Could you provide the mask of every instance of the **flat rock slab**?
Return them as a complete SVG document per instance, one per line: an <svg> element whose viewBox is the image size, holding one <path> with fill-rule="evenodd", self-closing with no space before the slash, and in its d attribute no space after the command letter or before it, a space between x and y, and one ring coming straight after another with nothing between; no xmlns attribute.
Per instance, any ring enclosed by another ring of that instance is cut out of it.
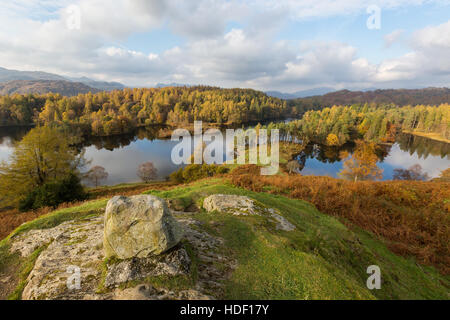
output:
<svg viewBox="0 0 450 320"><path fill-rule="evenodd" d="M276 225L276 229L279 230L288 231L292 231L296 229L296 227L292 224L289 221L279 214L273 209L269 209L270 214L271 212L271 216L275 221Z"/></svg>
<svg viewBox="0 0 450 320"><path fill-rule="evenodd" d="M208 197L204 199L203 205L204 209L208 212L212 212L216 211L220 212L231 213L234 215L259 215L261 210L255 202L255 201L247 197L235 195L216 194Z"/></svg>
<svg viewBox="0 0 450 320"><path fill-rule="evenodd" d="M116 300L212 300L212 296L205 295L196 290L185 290L181 291L177 294L171 291L164 289L157 289L151 286L152 285L143 284L135 287L122 290L118 290L113 293L111 299Z"/></svg>
<svg viewBox="0 0 450 320"><path fill-rule="evenodd" d="M53 229L39 230L43 233L48 232L48 235L41 234L39 239L50 239L57 234L55 239L51 241L46 249L42 251L36 261L33 269L29 275L27 280L27 284L22 295L22 299L26 300L47 299L81 299L86 292L95 291L97 285L101 277L101 263L104 257L102 241L103 229L103 219L100 217L81 221L75 221L63 224ZM81 279L81 286L79 290L70 290L68 285L68 279L79 271ZM26 239L28 233L25 233L22 239Z"/></svg>
<svg viewBox="0 0 450 320"><path fill-rule="evenodd" d="M167 253L161 255L144 258L134 258L122 261L118 263L108 266L108 270L104 285L108 288L115 287L123 283L125 283L146 278L150 276L157 276L166 275L175 276L188 274L190 269L191 261L185 249L183 248L175 248L175 249Z"/></svg>
<svg viewBox="0 0 450 320"><path fill-rule="evenodd" d="M249 197L233 195L215 194L204 199L203 206L207 212L212 212L216 211L220 212L229 213L239 216L253 215L268 216L271 221L276 224L276 230L291 231L296 230L296 227L280 214L278 210L271 208L265 208Z"/></svg>

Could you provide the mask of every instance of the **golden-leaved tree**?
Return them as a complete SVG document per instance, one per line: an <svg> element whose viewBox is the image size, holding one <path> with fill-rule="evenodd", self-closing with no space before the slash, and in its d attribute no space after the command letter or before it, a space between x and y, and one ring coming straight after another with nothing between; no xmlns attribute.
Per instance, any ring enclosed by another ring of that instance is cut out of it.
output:
<svg viewBox="0 0 450 320"><path fill-rule="evenodd" d="M338 146L339 144L339 140L337 136L335 134L331 133L329 134L328 135L326 140L326 144L329 146Z"/></svg>
<svg viewBox="0 0 450 320"><path fill-rule="evenodd" d="M356 146L355 150L350 158L348 152L341 152L341 158L344 162L343 167L339 174L342 178L355 181L368 180L373 180L382 179L383 170L377 166L378 156L377 158L376 151L377 145L372 142L365 142L361 140L356 141Z"/></svg>
<svg viewBox="0 0 450 320"><path fill-rule="evenodd" d="M15 205L29 193L35 189L42 186L47 183L64 179L70 175L79 173L78 169L86 164L83 153L79 154L71 145L73 139L64 133L61 129L49 127L38 127L31 130L16 146L8 162L3 161L0 165L0 190L2 205Z"/></svg>

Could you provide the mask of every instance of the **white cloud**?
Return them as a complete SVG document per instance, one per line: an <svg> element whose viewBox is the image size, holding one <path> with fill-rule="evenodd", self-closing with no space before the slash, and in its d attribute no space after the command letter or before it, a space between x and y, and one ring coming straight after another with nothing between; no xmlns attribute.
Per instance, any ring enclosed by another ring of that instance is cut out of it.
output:
<svg viewBox="0 0 450 320"><path fill-rule="evenodd" d="M399 29L397 30L395 30L389 34L388 34L384 37L385 47L387 48L391 47L394 43L398 41L403 34L404 34L405 30Z"/></svg>
<svg viewBox="0 0 450 320"><path fill-rule="evenodd" d="M332 85L337 87L352 86L366 82L372 77L376 70L366 59L358 58L356 48L339 42L304 42L299 49L300 54L294 59L287 62L285 71L276 77L263 79L262 86L267 87L271 85L274 87L285 88L292 91L301 86L311 87L321 85Z"/></svg>
<svg viewBox="0 0 450 320"><path fill-rule="evenodd" d="M419 49L424 49L426 50L432 48L440 48L446 50L450 50L450 21L437 26L430 26L418 31L414 34L413 41L414 46Z"/></svg>
<svg viewBox="0 0 450 320"><path fill-rule="evenodd" d="M406 6L414 6L433 2L443 4L450 3L446 0L438 0L434 1L426 0L305 0L301 1L295 0L252 0L251 3L255 6L263 7L269 10L273 9L284 10L289 13L291 18L301 20L322 17L349 15L365 12L368 7L375 5L379 7L383 10L389 10Z"/></svg>
<svg viewBox="0 0 450 320"><path fill-rule="evenodd" d="M415 85L423 83L429 85L450 83L450 22L437 26L429 27L414 33L409 42L411 52L396 59L389 59L375 65L359 55L356 47L341 42L305 41L298 45L277 39L275 35L287 18L306 19L364 12L368 4L376 4L385 9L424 3L420 0L348 1L314 0L300 1L286 0L230 1L210 0L117 0L113 1L99 0L56 1L44 0L38 5L33 0L16 0L0 4L0 60L3 67L34 70L42 70L76 76L83 75L96 76L104 80L122 81L130 85L150 85L160 82L182 81L225 86L236 86L291 91L318 86L349 87ZM155 30L166 26L186 42L163 52L141 52L123 47L120 43L133 33ZM66 24L67 15L65 8L71 4L77 4L81 11L81 30L69 30ZM403 34L403 30L396 30L385 36L386 48L398 41ZM234 29L226 30L230 23L236 23Z"/></svg>
<svg viewBox="0 0 450 320"><path fill-rule="evenodd" d="M386 81L392 81L409 80L416 83L426 83L429 85L448 85L450 81L450 61L448 57L450 57L450 21L440 25L427 27L414 33L410 40L410 43L413 50L399 58L383 61L378 68L377 81L381 82Z"/></svg>

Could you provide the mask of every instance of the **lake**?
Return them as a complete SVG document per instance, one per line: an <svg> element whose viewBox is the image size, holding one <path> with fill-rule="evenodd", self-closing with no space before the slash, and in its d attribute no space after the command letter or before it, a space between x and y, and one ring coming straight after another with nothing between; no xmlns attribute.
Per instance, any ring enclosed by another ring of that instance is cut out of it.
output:
<svg viewBox="0 0 450 320"><path fill-rule="evenodd" d="M83 146L86 150L85 157L93 162L89 166L103 166L109 174L106 184L112 185L122 183L127 183L140 181L135 172L140 163L152 161L158 170L158 178L163 179L180 167L171 162L171 151L177 142L155 138L158 128L140 128L135 134L110 137L95 137L85 141ZM450 167L450 144L412 135L402 134L397 138L397 142L390 146L383 146L379 154L379 166L384 170L383 175L384 180L392 179L394 169L399 168L407 169L415 164L420 164L425 172L432 178L439 176L441 171ZM337 173L342 169L342 163L339 158L339 153L343 150L352 151L355 146L351 143L339 148L335 148L314 144L309 145L303 153L297 157L298 161L304 164L303 175L323 175L337 177ZM0 128L0 160L8 160L14 148L14 142L18 141L26 134L29 129L23 128Z"/></svg>

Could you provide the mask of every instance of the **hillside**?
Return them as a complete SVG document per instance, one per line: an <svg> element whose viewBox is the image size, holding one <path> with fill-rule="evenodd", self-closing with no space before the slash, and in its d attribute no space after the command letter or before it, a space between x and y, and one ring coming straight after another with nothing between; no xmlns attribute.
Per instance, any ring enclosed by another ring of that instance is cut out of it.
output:
<svg viewBox="0 0 450 320"><path fill-rule="evenodd" d="M58 81L66 81L76 83L80 83L98 90L94 92L101 91L123 90L126 87L123 84L116 82L96 81L87 77L82 77L74 78L61 76L56 74L39 71L24 71L12 70L0 67L0 84L6 82L21 80L35 80ZM55 91L49 91L43 92L39 91L39 93L53 92ZM79 93L85 93L86 91L81 90ZM75 90L77 85L74 85Z"/></svg>
<svg viewBox="0 0 450 320"><path fill-rule="evenodd" d="M316 88L307 90L303 90L292 93L286 93L278 91L266 91L266 93L270 96L282 99L289 100L314 96L325 94L336 91L332 88L324 87L319 87L321 88Z"/></svg>
<svg viewBox="0 0 450 320"><path fill-rule="evenodd" d="M450 100L450 88L427 88L423 89L395 89L368 91L355 91L343 90L331 93L303 98L293 100L301 105L312 106L330 107L334 105L346 105L370 103L381 104L392 104L400 106L411 105L438 105L442 103L448 103Z"/></svg>
<svg viewBox="0 0 450 320"><path fill-rule="evenodd" d="M80 78L70 78L70 80L75 82L79 82L91 87L99 90L102 91L122 90L126 87L122 84L117 82L95 81L86 77L82 77Z"/></svg>
<svg viewBox="0 0 450 320"><path fill-rule="evenodd" d="M0 95L24 94L35 94L58 93L64 96L75 96L79 94L85 94L90 92L95 93L99 92L100 90L93 88L81 83L58 80L16 80L3 83L0 83Z"/></svg>
<svg viewBox="0 0 450 320"><path fill-rule="evenodd" d="M121 266L138 263L139 259L119 261L104 259L102 252L103 217L107 199L89 202L80 206L53 212L21 226L0 243L0 297L14 299L26 298L45 299L180 299L418 299L448 299L448 279L440 275L432 268L418 265L413 259L405 259L390 252L378 238L355 227L346 227L335 218L325 215L306 202L270 194L247 191L233 187L221 179L210 179L165 191L151 190L146 193L170 200L175 218L184 227L185 235L179 247L170 253L159 256L160 265L164 266L170 255L172 260L172 276L164 275L166 269L153 276L139 277L143 269L133 275L134 280L121 282L131 276L123 273ZM217 211L207 212L204 200L208 195L243 195L255 206L256 214L242 215ZM72 264L82 265L85 276L81 290L68 291L63 270ZM377 265L382 271L382 286L380 290L370 290L366 287L367 267ZM189 255L181 260L173 256L180 252ZM271 219L267 212L277 212L277 220ZM50 260L57 264L42 263ZM190 265L187 269L182 264Z"/></svg>

